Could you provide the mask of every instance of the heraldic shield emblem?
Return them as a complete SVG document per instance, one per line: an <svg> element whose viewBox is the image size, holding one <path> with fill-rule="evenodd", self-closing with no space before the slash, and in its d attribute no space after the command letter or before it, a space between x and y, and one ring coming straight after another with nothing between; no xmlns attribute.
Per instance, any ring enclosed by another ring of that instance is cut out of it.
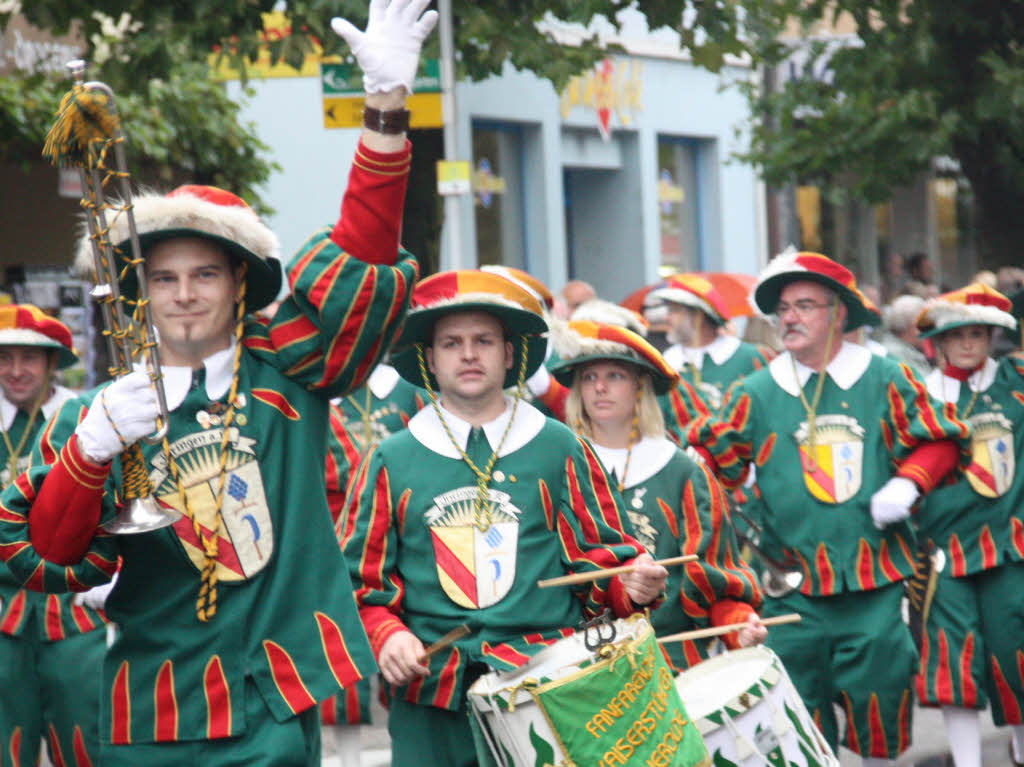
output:
<svg viewBox="0 0 1024 767"><path fill-rule="evenodd" d="M273 529L252 439L241 435L236 428L230 428L227 450L222 507L222 523L218 538L217 575L221 581L241 581L252 577L266 566L274 550ZM204 536L213 535L217 494L221 479L220 457L223 429L210 429L180 438L170 445L170 452L179 470L180 480L188 499L189 508L197 519ZM159 502L181 510L180 490L169 470L166 454L162 453L153 458L151 476ZM200 571L205 561L204 549L190 520L184 516L172 526L192 564Z"/></svg>
<svg viewBox="0 0 1024 767"><path fill-rule="evenodd" d="M810 441L807 422L803 422L794 435L798 445L805 484L809 492L816 498L824 503L837 504L847 501L857 493L861 486L864 430L853 417L840 414L821 415L816 419L814 439Z"/></svg>
<svg viewBox="0 0 1024 767"><path fill-rule="evenodd" d="M433 506L426 512L425 519L430 529L439 579L444 591L453 602L465 608L478 609L493 605L505 597L511 588L515 575L520 510L511 504L509 494L488 489L487 508L481 511L479 517L490 522L479 524L475 508L479 490L475 485L456 489L435 497Z"/></svg>
<svg viewBox="0 0 1024 767"><path fill-rule="evenodd" d="M966 471L967 477L973 489L981 496L992 498L998 497L1006 493L1013 483L1015 468L1015 456L1011 421L1004 414L995 412L973 414L969 419L972 429L972 461Z"/></svg>

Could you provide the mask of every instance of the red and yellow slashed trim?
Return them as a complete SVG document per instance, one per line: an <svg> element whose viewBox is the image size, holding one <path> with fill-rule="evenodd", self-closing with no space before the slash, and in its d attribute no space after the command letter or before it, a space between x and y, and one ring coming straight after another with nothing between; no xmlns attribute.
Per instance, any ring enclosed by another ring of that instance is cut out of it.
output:
<svg viewBox="0 0 1024 767"><path fill-rule="evenodd" d="M173 665L172 661L166 659L158 671L154 691L154 741L159 742L173 742L178 740L179 717L178 702L176 696Z"/></svg>
<svg viewBox="0 0 1024 767"><path fill-rule="evenodd" d="M1008 724L1019 724L1024 723L1020 705L1011 686L1007 681L1006 677L995 655L990 654L991 671L1003 714ZM1018 650L1018 667L1021 663L1022 653Z"/></svg>
<svg viewBox="0 0 1024 767"><path fill-rule="evenodd" d="M228 737L232 734L233 718L233 708L229 687L220 657L214 654L207 663L203 675L203 689L207 712L206 735L207 739L216 739Z"/></svg>
<svg viewBox="0 0 1024 767"><path fill-rule="evenodd" d="M92 767L92 761L90 757L86 746L83 732L80 726L76 725L74 729L73 740L73 751L77 763L77 767Z"/></svg>
<svg viewBox="0 0 1024 767"><path fill-rule="evenodd" d="M662 499L658 497L657 501L658 507L665 519L669 529L675 539L679 540L680 533L678 524L674 510Z"/></svg>
<svg viewBox="0 0 1024 767"><path fill-rule="evenodd" d="M0 624L0 632L9 635L16 635L26 613L26 607L27 595L24 590L19 590L8 604L3 616L3 620Z"/></svg>
<svg viewBox="0 0 1024 767"><path fill-rule="evenodd" d="M252 388L251 393L254 398L275 409L291 421L298 421L301 417L299 413L282 393L273 390L261 388Z"/></svg>
<svg viewBox="0 0 1024 767"><path fill-rule="evenodd" d="M282 646L272 640L266 639L262 643L272 677L279 693L294 715L316 704L316 702L303 681L291 656Z"/></svg>
<svg viewBox="0 0 1024 767"><path fill-rule="evenodd" d="M758 467L762 467L770 458L777 440L777 432L770 433L756 453L755 458L755 463Z"/></svg>
<svg viewBox="0 0 1024 767"><path fill-rule="evenodd" d="M129 661L123 661L115 674L111 691L111 743L115 745L125 745L131 743L131 703L129 681Z"/></svg>
<svg viewBox="0 0 1024 767"><path fill-rule="evenodd" d="M554 512L552 499L550 491L545 481L542 478L538 480L538 487L541 503L541 507L544 514L546 523L548 530L554 530Z"/></svg>
<svg viewBox="0 0 1024 767"><path fill-rule="evenodd" d="M433 705L448 709L454 701L458 686L459 671L462 657L459 649L454 647L438 676L437 687Z"/></svg>
<svg viewBox="0 0 1024 767"><path fill-rule="evenodd" d="M362 678L348 649L341 630L337 623L324 613L317 611L314 616L320 634L321 644L325 657L335 679L340 687L345 687L352 684Z"/></svg>
<svg viewBox="0 0 1024 767"><path fill-rule="evenodd" d="M66 635L63 624L62 615L62 607L60 597L55 594L47 594L45 602L45 631L48 641L56 641L64 639Z"/></svg>

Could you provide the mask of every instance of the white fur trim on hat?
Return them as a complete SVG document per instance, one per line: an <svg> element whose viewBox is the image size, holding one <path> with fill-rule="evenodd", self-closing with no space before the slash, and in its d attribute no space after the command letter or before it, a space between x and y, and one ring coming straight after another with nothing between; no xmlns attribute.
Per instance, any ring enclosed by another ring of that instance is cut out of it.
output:
<svg viewBox="0 0 1024 767"><path fill-rule="evenodd" d="M581 303L571 315L570 321L591 321L596 323L623 327L645 337L647 333L647 328L634 312L622 306L600 298L594 298Z"/></svg>
<svg viewBox="0 0 1024 767"><path fill-rule="evenodd" d="M570 329L560 340L561 348L556 349L562 361L569 362L576 358L597 355L613 355L628 356L639 360L636 351L624 344L604 339L585 337Z"/></svg>
<svg viewBox="0 0 1024 767"><path fill-rule="evenodd" d="M136 228L139 235L177 229L187 229L232 241L264 260L271 257L279 259L280 243L273 231L263 223L251 208L218 204L190 195L180 194L172 198L153 192L144 192L134 197L132 203ZM94 261L89 235L86 231L80 238L74 266L79 275L93 275ZM128 216L123 213L110 219L110 242L116 245L129 239ZM115 201L107 215L119 209L120 203Z"/></svg>
<svg viewBox="0 0 1024 767"><path fill-rule="evenodd" d="M923 311L926 322L931 321L934 332L940 332L943 328L951 325L974 324L984 324L1011 329L1015 329L1017 324L1016 319L1010 314L992 306L975 305L956 303L938 299L934 299L928 303Z"/></svg>
<svg viewBox="0 0 1024 767"><path fill-rule="evenodd" d="M703 299L691 292L680 288L666 287L651 291L655 298L664 301L683 305L700 311L719 322L725 322L725 318L708 303Z"/></svg>
<svg viewBox="0 0 1024 767"><path fill-rule="evenodd" d="M0 330L0 346L42 346L54 348L68 348L55 339L43 333L34 330L22 328L9 328Z"/></svg>

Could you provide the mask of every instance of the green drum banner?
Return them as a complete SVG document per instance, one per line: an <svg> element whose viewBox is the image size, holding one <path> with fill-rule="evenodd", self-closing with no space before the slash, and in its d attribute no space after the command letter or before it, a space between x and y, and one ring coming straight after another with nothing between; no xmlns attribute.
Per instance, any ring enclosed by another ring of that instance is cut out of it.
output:
<svg viewBox="0 0 1024 767"><path fill-rule="evenodd" d="M590 767L703 767L711 763L700 733L688 715L676 690L674 677L667 665L655 640L653 632L649 632L644 638L601 648L608 656L574 674L532 689L531 693L546 717L570 763Z"/></svg>

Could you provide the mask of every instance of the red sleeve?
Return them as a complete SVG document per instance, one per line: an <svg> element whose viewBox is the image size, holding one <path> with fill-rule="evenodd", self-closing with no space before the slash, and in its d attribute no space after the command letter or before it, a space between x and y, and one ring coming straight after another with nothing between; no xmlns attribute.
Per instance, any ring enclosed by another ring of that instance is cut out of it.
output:
<svg viewBox="0 0 1024 767"><path fill-rule="evenodd" d="M74 434L61 450L57 460L48 473L32 506L29 517L30 542L41 557L56 564L70 565L81 561L88 549L101 516L104 486L112 464L98 466L86 459Z"/></svg>
<svg viewBox="0 0 1024 767"><path fill-rule="evenodd" d="M945 476L956 468L959 457L959 448L956 442L950 439L924 443L914 449L902 464L897 472L897 476L909 479L915 483L924 494L934 489Z"/></svg>
<svg viewBox="0 0 1024 767"><path fill-rule="evenodd" d="M745 602L729 599L723 599L712 603L710 610L710 618L712 626L720 626L745 622L750 614L755 612L754 608ZM734 631L721 637L724 642L729 649L739 649L738 636L738 631Z"/></svg>
<svg viewBox="0 0 1024 767"><path fill-rule="evenodd" d="M390 154L376 152L367 148L360 142L355 154L342 204L340 217L331 234L332 241L345 251L366 263L394 265L397 260L403 211L411 158L411 145L408 141L401 152Z"/></svg>

